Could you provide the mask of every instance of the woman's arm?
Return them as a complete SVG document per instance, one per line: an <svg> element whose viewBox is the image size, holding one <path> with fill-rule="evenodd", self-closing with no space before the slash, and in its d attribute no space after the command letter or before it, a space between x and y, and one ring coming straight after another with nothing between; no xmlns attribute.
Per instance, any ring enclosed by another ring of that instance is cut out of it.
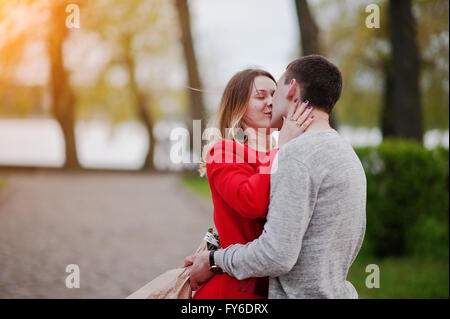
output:
<svg viewBox="0 0 450 319"><path fill-rule="evenodd" d="M271 165L278 149L274 149L270 154L269 158L264 165L265 168L261 174L262 166L257 170L251 165L243 160L243 153L238 150L243 147L231 141L223 141L219 144L216 144L210 152L211 157L207 167L209 181L226 203L239 213L243 217L253 219L266 217L269 202L270 186L270 174L266 173L271 171L266 168Z"/></svg>

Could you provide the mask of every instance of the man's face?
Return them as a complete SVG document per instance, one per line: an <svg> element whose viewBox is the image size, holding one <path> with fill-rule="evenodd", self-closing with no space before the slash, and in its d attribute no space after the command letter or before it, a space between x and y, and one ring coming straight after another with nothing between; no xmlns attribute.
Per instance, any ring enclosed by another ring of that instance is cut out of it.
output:
<svg viewBox="0 0 450 319"><path fill-rule="evenodd" d="M290 83L286 84L285 83L286 71L280 78L277 83L277 87L273 96L273 102L271 123L271 127L274 128L281 129L282 123L282 116L286 115L290 99L288 99L289 91L291 87Z"/></svg>

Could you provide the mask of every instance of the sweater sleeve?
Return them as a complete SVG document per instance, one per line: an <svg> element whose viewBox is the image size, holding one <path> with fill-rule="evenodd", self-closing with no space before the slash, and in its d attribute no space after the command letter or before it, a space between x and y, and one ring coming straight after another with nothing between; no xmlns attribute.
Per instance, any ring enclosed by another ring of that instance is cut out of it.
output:
<svg viewBox="0 0 450 319"><path fill-rule="evenodd" d="M243 217L251 219L265 218L268 210L270 190L270 175L267 169L271 164L276 154L278 149L273 149L265 163L260 166L257 170L247 162L250 156L244 152L242 146L238 145L234 142L227 141L223 141L214 146L209 153L210 157L207 164L208 178L210 185L214 187L225 202Z"/></svg>

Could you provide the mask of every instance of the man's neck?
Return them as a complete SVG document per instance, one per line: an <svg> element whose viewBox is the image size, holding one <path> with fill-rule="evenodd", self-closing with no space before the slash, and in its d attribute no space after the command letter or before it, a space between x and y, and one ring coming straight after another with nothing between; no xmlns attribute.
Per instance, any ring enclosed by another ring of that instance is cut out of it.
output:
<svg viewBox="0 0 450 319"><path fill-rule="evenodd" d="M312 131L321 131L328 130L332 129L329 122L329 114L325 112L317 110L313 110L310 115L310 116L314 116L314 120L306 130L305 132Z"/></svg>

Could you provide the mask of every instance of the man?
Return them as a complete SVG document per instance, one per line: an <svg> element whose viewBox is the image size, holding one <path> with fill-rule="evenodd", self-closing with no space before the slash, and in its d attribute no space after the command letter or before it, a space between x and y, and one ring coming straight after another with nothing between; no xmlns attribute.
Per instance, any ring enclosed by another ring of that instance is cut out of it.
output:
<svg viewBox="0 0 450 319"><path fill-rule="evenodd" d="M245 245L238 244L229 246L213 253L205 252L186 258L185 265L193 264L190 277L193 290L214 275L213 270L219 268L240 280L252 277L269 277L269 298L358 298L357 292L351 283L346 281L347 273L361 246L365 232L366 180L362 165L350 144L343 139L329 124L329 115L340 96L342 88L342 77L339 69L325 58L317 55L311 55L292 61L278 82L274 96L272 124L276 127L281 126L281 117L285 116L289 103L297 97L306 100L313 106L315 119L305 133L285 144L278 152L278 168L272 170L269 212L263 232L259 238Z"/></svg>

